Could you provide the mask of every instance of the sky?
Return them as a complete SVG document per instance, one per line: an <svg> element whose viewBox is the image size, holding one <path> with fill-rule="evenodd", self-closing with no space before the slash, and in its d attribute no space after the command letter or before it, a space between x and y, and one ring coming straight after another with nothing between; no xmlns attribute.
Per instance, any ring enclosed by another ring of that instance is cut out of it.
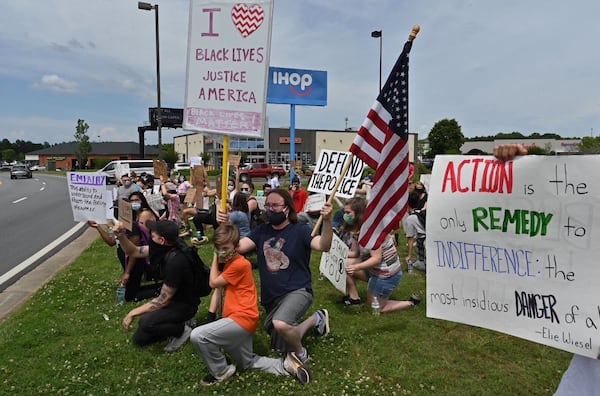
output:
<svg viewBox="0 0 600 396"><path fill-rule="evenodd" d="M598 50L600 1L514 0L274 0L270 66L324 71L328 73L328 106L296 106L295 128L335 130L360 127L379 90L379 39L370 37L373 30L382 30L382 73L385 81L414 24L421 26L410 55L409 100L409 129L423 139L441 119L456 119L465 137L486 136L517 131L523 133L556 133L566 138L600 135L600 54ZM91 141L138 141L137 127L148 121L148 108L156 106L155 12L139 10L135 0L4 0L0 20L0 139L55 143L73 141L78 118L88 122ZM161 106L168 108L184 107L189 0L156 0L159 8ZM290 105L267 104L269 127L289 127ZM163 143L187 132L181 129L163 129ZM156 132L146 132L146 144L157 144Z"/></svg>

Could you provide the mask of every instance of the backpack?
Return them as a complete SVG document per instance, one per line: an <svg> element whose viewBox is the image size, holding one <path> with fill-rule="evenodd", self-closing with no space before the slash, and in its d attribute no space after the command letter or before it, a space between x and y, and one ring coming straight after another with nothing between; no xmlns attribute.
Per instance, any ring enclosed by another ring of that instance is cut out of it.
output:
<svg viewBox="0 0 600 396"><path fill-rule="evenodd" d="M212 289L209 284L210 270L201 259L198 254L197 248L194 246L190 246L181 240L180 240L178 249L188 260L192 267L194 274L194 286L197 291L199 296L203 297L207 296L211 293Z"/></svg>
<svg viewBox="0 0 600 396"><path fill-rule="evenodd" d="M415 210L415 211L410 214L412 214L416 215L419 220L419 221L423 228L427 227L426 226L426 210L424 209L422 210Z"/></svg>
<svg viewBox="0 0 600 396"><path fill-rule="evenodd" d="M266 216L266 212L263 210L257 205L257 207L254 211L250 212L250 229L253 230L259 225L265 223Z"/></svg>
<svg viewBox="0 0 600 396"><path fill-rule="evenodd" d="M150 275L155 281L164 280L164 267L170 255L180 253L186 257L192 268L194 276L194 288L200 297L204 297L210 294L212 290L209 284L210 270L204 263L198 254L196 247L187 245L183 240L179 239L177 244L170 253L169 253L159 260L154 260L150 266Z"/></svg>

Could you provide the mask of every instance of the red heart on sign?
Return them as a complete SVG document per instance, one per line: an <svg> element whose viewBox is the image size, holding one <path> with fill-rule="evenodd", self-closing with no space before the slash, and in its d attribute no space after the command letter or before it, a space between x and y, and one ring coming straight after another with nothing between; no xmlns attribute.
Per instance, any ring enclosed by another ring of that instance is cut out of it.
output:
<svg viewBox="0 0 600 396"><path fill-rule="evenodd" d="M259 4L253 4L249 6L246 4L236 4L233 8L231 14L233 22L236 27L243 37L247 37L259 28L264 19L264 10Z"/></svg>

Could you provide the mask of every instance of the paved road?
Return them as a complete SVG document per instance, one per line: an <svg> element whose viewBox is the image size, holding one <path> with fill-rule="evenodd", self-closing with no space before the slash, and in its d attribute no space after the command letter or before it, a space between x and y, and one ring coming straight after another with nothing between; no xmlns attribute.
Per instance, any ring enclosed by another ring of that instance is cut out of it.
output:
<svg viewBox="0 0 600 396"><path fill-rule="evenodd" d="M33 268L83 232L86 227L74 222L69 201L66 178L55 175L34 173L34 177L30 179L11 180L8 172L1 172L0 177L0 259L0 291L20 276Z"/></svg>

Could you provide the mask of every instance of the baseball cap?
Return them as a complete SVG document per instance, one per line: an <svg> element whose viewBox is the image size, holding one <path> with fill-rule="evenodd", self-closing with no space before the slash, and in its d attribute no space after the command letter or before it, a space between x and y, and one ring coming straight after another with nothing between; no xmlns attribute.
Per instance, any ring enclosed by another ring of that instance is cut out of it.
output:
<svg viewBox="0 0 600 396"><path fill-rule="evenodd" d="M146 224L147 228L151 231L155 231L155 232L169 241L176 241L179 236L179 227L175 222L167 220L159 220L157 221L147 221Z"/></svg>

